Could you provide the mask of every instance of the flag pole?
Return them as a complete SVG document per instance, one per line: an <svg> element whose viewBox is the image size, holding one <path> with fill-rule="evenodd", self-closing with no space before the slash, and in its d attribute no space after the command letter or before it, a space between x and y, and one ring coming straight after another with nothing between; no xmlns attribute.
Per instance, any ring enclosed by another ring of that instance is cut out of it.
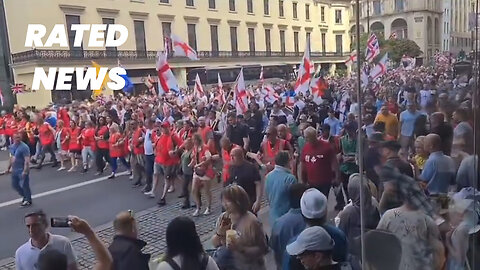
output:
<svg viewBox="0 0 480 270"><path fill-rule="evenodd" d="M361 248L361 257L362 269L365 269L365 241L364 232L365 228L364 221L364 211L363 207L365 198L364 197L364 184L363 161L363 135L361 131L361 128L363 124L362 113L362 100L361 77L361 57L357 57L357 97L359 109L358 121L358 125L359 131L357 131L358 135L357 141L358 149L358 163L360 175L360 210ZM356 0L356 36L357 40L356 43L357 55L360 51L360 0ZM369 30L369 24L368 27Z"/></svg>
<svg viewBox="0 0 480 270"><path fill-rule="evenodd" d="M231 93L233 89L234 88L230 88L230 89L223 105L220 111L219 112L220 118L225 108L229 101ZM221 119L217 118L216 119L212 126L212 129L215 129L218 124L220 120ZM234 85L238 83L238 75L237 78L234 84ZM240 76L240 73L239 74Z"/></svg>

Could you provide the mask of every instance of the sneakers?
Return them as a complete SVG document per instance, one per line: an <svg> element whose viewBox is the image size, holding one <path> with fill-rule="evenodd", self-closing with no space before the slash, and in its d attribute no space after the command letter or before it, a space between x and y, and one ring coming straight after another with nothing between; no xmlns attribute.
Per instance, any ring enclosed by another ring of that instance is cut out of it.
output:
<svg viewBox="0 0 480 270"><path fill-rule="evenodd" d="M133 174L132 173L129 177L129 180L133 180L134 178Z"/></svg>
<svg viewBox="0 0 480 270"><path fill-rule="evenodd" d="M103 172L98 172L93 175L98 176L103 174Z"/></svg>
<svg viewBox="0 0 480 270"><path fill-rule="evenodd" d="M171 193L175 192L175 190L173 186L171 186L168 190L168 191L166 192Z"/></svg>
<svg viewBox="0 0 480 270"><path fill-rule="evenodd" d="M181 209L188 209L192 206L188 203L184 203L181 207Z"/></svg>
<svg viewBox="0 0 480 270"><path fill-rule="evenodd" d="M72 167L68 170L68 172L72 172L77 168L74 166Z"/></svg>
<svg viewBox="0 0 480 270"><path fill-rule="evenodd" d="M28 201L23 201L20 206L23 207L27 207L32 205L32 202Z"/></svg>
<svg viewBox="0 0 480 270"><path fill-rule="evenodd" d="M112 173L111 175L107 177L107 179L111 179L115 178L115 173Z"/></svg>
<svg viewBox="0 0 480 270"><path fill-rule="evenodd" d="M149 185L145 185L142 189L141 191L144 193L148 192L152 189L147 186Z"/></svg>
<svg viewBox="0 0 480 270"><path fill-rule="evenodd" d="M211 213L210 208L207 207L204 213L202 214L206 215L210 215Z"/></svg>
<svg viewBox="0 0 480 270"><path fill-rule="evenodd" d="M157 204L160 206L162 206L166 205L166 201L165 198L161 198Z"/></svg>
<svg viewBox="0 0 480 270"><path fill-rule="evenodd" d="M57 169L57 171L61 171L67 169L65 167L61 166L61 167Z"/></svg>
<svg viewBox="0 0 480 270"><path fill-rule="evenodd" d="M144 195L148 196L152 198L156 197L154 196L156 195L152 192L154 191L150 191L148 192L144 192Z"/></svg>
<svg viewBox="0 0 480 270"><path fill-rule="evenodd" d="M200 214L200 209L197 208L193 214L191 214L195 217L199 216Z"/></svg>
<svg viewBox="0 0 480 270"><path fill-rule="evenodd" d="M180 198L185 198L186 196L186 194L181 194L177 197Z"/></svg>
<svg viewBox="0 0 480 270"><path fill-rule="evenodd" d="M131 187L136 188L141 186L141 183L140 182L136 182L131 185L133 186Z"/></svg>

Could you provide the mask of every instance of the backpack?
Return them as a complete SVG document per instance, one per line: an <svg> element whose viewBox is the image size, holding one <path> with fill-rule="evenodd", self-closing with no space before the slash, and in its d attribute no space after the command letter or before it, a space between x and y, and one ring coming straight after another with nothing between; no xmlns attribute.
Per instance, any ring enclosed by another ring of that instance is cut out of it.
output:
<svg viewBox="0 0 480 270"><path fill-rule="evenodd" d="M202 259L200 263L200 267L199 270L206 270L209 260L209 256L205 254L205 255L202 256ZM171 258L166 258L165 261L167 263L174 269L172 270L181 270L181 267Z"/></svg>

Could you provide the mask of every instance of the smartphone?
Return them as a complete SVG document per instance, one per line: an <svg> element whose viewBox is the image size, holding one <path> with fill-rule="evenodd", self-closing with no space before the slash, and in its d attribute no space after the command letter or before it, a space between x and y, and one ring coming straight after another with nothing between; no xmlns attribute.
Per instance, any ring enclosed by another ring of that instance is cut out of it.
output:
<svg viewBox="0 0 480 270"><path fill-rule="evenodd" d="M70 227L69 224L69 219L66 217L52 217L50 221L51 221L51 225L52 229L54 227L63 228Z"/></svg>

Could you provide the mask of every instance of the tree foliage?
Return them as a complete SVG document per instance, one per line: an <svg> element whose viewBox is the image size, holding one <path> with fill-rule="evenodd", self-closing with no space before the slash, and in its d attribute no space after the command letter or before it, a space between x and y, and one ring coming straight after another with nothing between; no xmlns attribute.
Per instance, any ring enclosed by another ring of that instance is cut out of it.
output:
<svg viewBox="0 0 480 270"><path fill-rule="evenodd" d="M389 58L394 62L398 63L404 54L411 57L416 57L421 56L422 52L420 48L414 41L406 39L385 40L384 36L380 33L377 33L377 38L379 41L381 52L379 56L373 61L378 61L385 53L389 53ZM363 60L365 57L365 52L367 45L369 34L365 33L360 36L360 54ZM354 39L352 43L352 51L356 49L356 39Z"/></svg>

